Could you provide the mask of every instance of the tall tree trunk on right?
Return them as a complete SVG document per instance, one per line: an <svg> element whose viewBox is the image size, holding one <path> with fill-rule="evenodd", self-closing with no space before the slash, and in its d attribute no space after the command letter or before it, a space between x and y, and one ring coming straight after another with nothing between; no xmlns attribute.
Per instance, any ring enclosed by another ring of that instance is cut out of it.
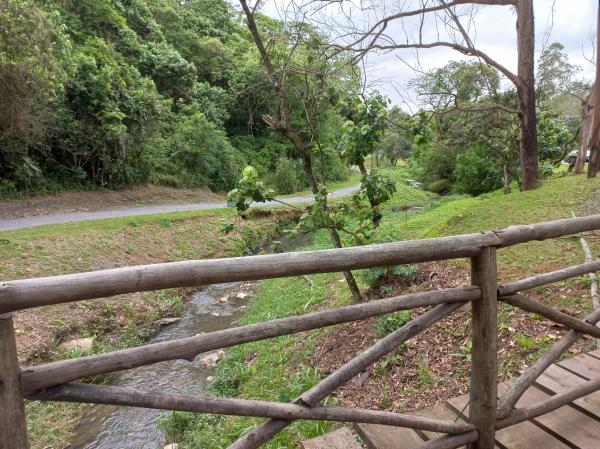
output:
<svg viewBox="0 0 600 449"><path fill-rule="evenodd" d="M536 187L538 178L537 136L534 67L534 17L532 0L518 0L516 4L517 18L518 64L518 73L519 83L517 90L519 99L520 121L519 159L520 163L523 189L528 190Z"/></svg>
<svg viewBox="0 0 600 449"><path fill-rule="evenodd" d="M594 83L590 92L583 103L582 107L579 146L578 153L573 172L576 174L581 174L583 173L591 137L593 116L594 107L595 85Z"/></svg>
<svg viewBox="0 0 600 449"><path fill-rule="evenodd" d="M594 178L600 167L600 92L596 92L596 94L591 96L593 104L593 114L591 140L590 157L588 168L588 178ZM600 79L600 5L599 3L597 14L597 27L596 50L596 75L595 86L600 87L599 81Z"/></svg>

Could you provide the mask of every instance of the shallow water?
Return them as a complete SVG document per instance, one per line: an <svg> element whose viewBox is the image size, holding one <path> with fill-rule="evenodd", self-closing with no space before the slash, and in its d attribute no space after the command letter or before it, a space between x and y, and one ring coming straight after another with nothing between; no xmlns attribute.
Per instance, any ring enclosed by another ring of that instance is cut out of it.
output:
<svg viewBox="0 0 600 449"><path fill-rule="evenodd" d="M166 443L164 435L156 426L156 418L165 412L151 409L100 405L93 406L77 426L75 435L68 449L161 449ZM156 342L192 336L202 332L210 332L230 328L241 315L249 299L253 294L254 283L230 283L228 284L212 285L194 294L185 307L185 311L179 321L163 328L150 342ZM191 362L180 360L162 362L126 371L118 375L110 384L121 385L162 392L169 392L185 394L198 394L202 390L211 371L200 360L209 353L200 354ZM229 300L223 303L218 300L228 296ZM237 297L238 293L242 293L243 298Z"/></svg>

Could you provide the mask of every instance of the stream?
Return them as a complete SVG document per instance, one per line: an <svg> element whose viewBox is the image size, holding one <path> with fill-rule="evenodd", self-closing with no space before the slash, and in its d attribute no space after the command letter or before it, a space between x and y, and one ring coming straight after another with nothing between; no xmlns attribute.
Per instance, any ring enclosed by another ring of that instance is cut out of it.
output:
<svg viewBox="0 0 600 449"><path fill-rule="evenodd" d="M153 449L162 448L166 443L165 437L156 425L156 418L166 412L152 409L100 405L92 407L76 427L75 435L67 449ZM254 294L255 284L239 282L209 286L193 294L191 299L185 306L184 312L180 320L164 327L150 342L158 342L191 336L204 332L211 332L232 327L241 316L249 300ZM201 361L210 353L199 354L192 363L185 360L166 361L121 372L110 384L114 385L123 385L165 393L198 394L206 384L212 368Z"/></svg>

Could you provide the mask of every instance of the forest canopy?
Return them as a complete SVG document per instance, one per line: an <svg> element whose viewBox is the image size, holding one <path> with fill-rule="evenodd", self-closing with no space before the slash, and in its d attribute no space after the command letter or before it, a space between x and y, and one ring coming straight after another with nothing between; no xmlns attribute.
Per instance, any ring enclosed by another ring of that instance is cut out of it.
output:
<svg viewBox="0 0 600 449"><path fill-rule="evenodd" d="M265 86L266 77L260 58L238 13L225 0L82 0L74 1L10 0L0 5L0 197L27 191L39 192L91 187L115 187L142 182L191 187L207 186L217 192L232 188L245 164L253 165L281 193L288 193L307 186L292 147L279 135L270 130L260 117L276 107L276 98ZM320 158L319 176L324 180L341 180L348 176L348 167L335 156L334 144L339 138L342 118L333 103L322 106L319 132L325 147ZM280 22L257 13L257 22L269 40L274 55L284 55L294 35ZM325 38L312 28L303 25L302 32L317 44ZM356 84L351 76L338 80L339 87L349 91ZM298 54L296 58L307 58L308 54Z"/></svg>
<svg viewBox="0 0 600 449"><path fill-rule="evenodd" d="M291 143L265 119L277 115L280 105L241 11L225 0L11 0L0 2L0 197L83 188L114 188L145 182L180 187L206 187L219 192L233 188L245 166L253 166L268 187L279 193L290 193L309 187L299 154ZM394 166L400 158L407 161L412 176L437 193L456 191L476 195L521 181L519 101L515 86L507 86L497 68L475 60L462 60L422 73L408 86L418 95L418 110L411 114L391 107L385 132L374 153L374 160L385 159ZM332 57L325 50L332 45L316 25L299 21L282 22L255 11L254 16L275 67L287 67L285 79L289 126L313 146L317 182L346 180L354 163L343 155L344 133L347 112L339 104L345 97L360 96L367 102L360 70L343 51ZM582 103L589 91L589 84L578 79L580 68L571 64L559 42L545 46L536 65L535 93L538 177L543 177L577 145Z"/></svg>

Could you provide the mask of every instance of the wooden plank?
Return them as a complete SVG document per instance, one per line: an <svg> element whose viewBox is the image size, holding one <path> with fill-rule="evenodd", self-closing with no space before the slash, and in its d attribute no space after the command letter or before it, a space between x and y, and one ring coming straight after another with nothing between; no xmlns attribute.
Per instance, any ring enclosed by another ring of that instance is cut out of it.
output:
<svg viewBox="0 0 600 449"><path fill-rule="evenodd" d="M594 357L595 358L600 359L600 350L595 350L588 353L589 355Z"/></svg>
<svg viewBox="0 0 600 449"><path fill-rule="evenodd" d="M510 427L496 431L495 437L497 444L506 449L570 449L567 445L530 422L523 422ZM464 409L468 401L468 395L464 395L447 401L456 412ZM498 387L499 392L503 392L506 388L505 384L499 384ZM469 410L467 406L465 413Z"/></svg>
<svg viewBox="0 0 600 449"><path fill-rule="evenodd" d="M600 440L600 422L575 409L570 406L564 406L544 415L537 417L533 421L540 424L551 433L558 438L571 443L580 449L598 449L598 443ZM550 398L548 394L535 387L530 387L523 395L517 403L517 408L525 407L531 405L542 402ZM529 440L530 447L540 447L538 442L533 443ZM510 432L515 426L505 429Z"/></svg>
<svg viewBox="0 0 600 449"><path fill-rule="evenodd" d="M21 391L19 378L20 374L19 370L15 337L12 316L6 313L5 315L0 315L0 447L14 449L28 449L28 442L24 406L24 402Z"/></svg>
<svg viewBox="0 0 600 449"><path fill-rule="evenodd" d="M393 311L442 303L475 300L479 297L479 289L475 287L458 289L448 289L411 294L333 309L222 330L196 336L145 345L99 355L83 357L24 368L22 372L22 386L25 391L36 390L60 384L81 378L104 373L127 369L167 360L182 359L192 360L201 353L259 340L285 335L361 319Z"/></svg>
<svg viewBox="0 0 600 449"><path fill-rule="evenodd" d="M480 288L481 296L479 300L471 303L472 317L471 325L472 333L472 360L470 390L470 403L469 420L476 426L479 437L475 443L470 443L468 447L474 449L493 449L495 444L495 428L497 405L497 288L496 248L492 247L487 247L482 250L481 254L471 259L472 283Z"/></svg>
<svg viewBox="0 0 600 449"><path fill-rule="evenodd" d="M411 429L386 426L374 424L355 424L353 427L363 440L369 449L411 449L415 446L425 441L417 432Z"/></svg>
<svg viewBox="0 0 600 449"><path fill-rule="evenodd" d="M354 435L350 429L346 427L344 427L334 431L318 437L303 441L300 444L303 449L361 449L361 447L358 443Z"/></svg>
<svg viewBox="0 0 600 449"><path fill-rule="evenodd" d="M556 394L565 392L586 383L586 379L576 375L556 365L552 365L536 380L536 385L551 393ZM584 397L577 399L573 402L576 406L600 419L600 392L596 392Z"/></svg>
<svg viewBox="0 0 600 449"><path fill-rule="evenodd" d="M576 357L559 362L558 365L586 379L596 379L600 378L600 360L586 354L583 354Z"/></svg>
<svg viewBox="0 0 600 449"><path fill-rule="evenodd" d="M447 407L444 403L440 403L428 408L413 412L415 415L423 417L446 420L447 421L455 421L458 415L454 411ZM443 435L442 433L431 431L417 431L421 434L424 435L427 440L437 438Z"/></svg>

